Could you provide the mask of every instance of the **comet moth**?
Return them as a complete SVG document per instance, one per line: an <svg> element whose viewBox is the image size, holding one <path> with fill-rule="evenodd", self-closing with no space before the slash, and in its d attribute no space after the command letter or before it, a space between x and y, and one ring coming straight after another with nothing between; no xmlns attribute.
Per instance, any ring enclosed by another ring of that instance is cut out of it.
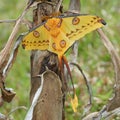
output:
<svg viewBox="0 0 120 120"><path fill-rule="evenodd" d="M83 37L87 34L97 29L102 27L106 24L104 20L101 18L97 16L93 15L85 15L75 14L72 16L64 16L54 17L49 19L45 22L33 29L27 34L24 37L22 41L22 45L25 50L47 50L53 53L57 54L59 62L59 66L62 72L62 61L64 61L70 75L71 77L71 75L67 60L65 58L64 54L75 42L76 41ZM76 99L75 97L74 101Z"/></svg>

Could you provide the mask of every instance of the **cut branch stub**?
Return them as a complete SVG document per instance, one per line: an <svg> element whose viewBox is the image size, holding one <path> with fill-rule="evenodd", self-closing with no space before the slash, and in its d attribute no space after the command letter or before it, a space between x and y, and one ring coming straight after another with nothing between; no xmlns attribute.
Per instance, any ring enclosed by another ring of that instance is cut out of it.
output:
<svg viewBox="0 0 120 120"><path fill-rule="evenodd" d="M35 76L41 74L45 71L46 71L46 67L48 67L48 68L56 73L58 73L58 69L56 61L57 61L57 56L53 55L55 54L50 54L49 52L45 51L44 52L40 51L32 51L31 60L31 86L30 97L30 101L32 102L34 95L40 84L40 82L38 78L32 78L32 76Z"/></svg>
<svg viewBox="0 0 120 120"><path fill-rule="evenodd" d="M43 82L44 80L42 91L40 95L36 105L34 109L33 116L33 120L45 120L49 119L54 120L62 120L62 107L63 109L62 100L62 95L61 86L61 82L58 76L53 72L49 70L48 70L44 73L43 74Z"/></svg>

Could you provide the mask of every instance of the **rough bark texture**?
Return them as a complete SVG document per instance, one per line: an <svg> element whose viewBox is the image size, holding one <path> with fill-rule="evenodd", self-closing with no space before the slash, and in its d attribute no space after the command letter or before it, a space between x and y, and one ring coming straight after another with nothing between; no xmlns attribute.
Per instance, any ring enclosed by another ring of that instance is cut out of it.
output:
<svg viewBox="0 0 120 120"><path fill-rule="evenodd" d="M48 72L47 70L43 76L44 83L43 85L42 92L39 98L37 105L35 107L33 115L33 120L62 120L62 98L61 83L59 77L53 72L48 70Z"/></svg>
<svg viewBox="0 0 120 120"><path fill-rule="evenodd" d="M46 51L32 51L31 54L31 87L30 98L31 102L32 102L34 95L40 84L40 78L36 78L32 76L35 76L41 74L45 71L46 71L46 67L52 71L54 71L54 73L50 73L46 74L44 80L44 84L42 92L40 96L39 97L37 105L35 107L34 111L33 120L62 120L62 106L63 108L62 101L62 92L61 90L60 79L55 75L59 73L58 66L58 61L57 56L53 54ZM37 9L36 8L33 12L33 26L35 26L41 23L43 21L40 19L45 17L43 16L48 16L53 13L54 13L55 7L54 5L45 3L40 3L42 4L38 4ZM55 0L50 0L53 1L51 2L56 4L59 1Z"/></svg>

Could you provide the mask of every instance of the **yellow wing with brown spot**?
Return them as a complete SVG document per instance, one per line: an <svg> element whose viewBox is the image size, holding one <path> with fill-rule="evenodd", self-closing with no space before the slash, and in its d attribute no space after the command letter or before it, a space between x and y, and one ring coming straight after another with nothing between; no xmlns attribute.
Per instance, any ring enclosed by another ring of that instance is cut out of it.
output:
<svg viewBox="0 0 120 120"><path fill-rule="evenodd" d="M62 56L67 50L70 46L70 42L68 42L69 40L65 35L65 34L60 31L60 33L57 38L55 38L51 37L50 44L48 50L54 53L56 53L59 57L63 57Z"/></svg>
<svg viewBox="0 0 120 120"><path fill-rule="evenodd" d="M24 37L22 41L22 45L25 50L45 50L49 48L49 44L50 42L49 37L50 39L49 34L48 32L43 25L39 27L30 32Z"/></svg>
<svg viewBox="0 0 120 120"><path fill-rule="evenodd" d="M81 16L67 17L63 18L63 23L62 21L61 29L65 35L69 40L68 42L71 42L71 46L76 40L78 40L83 37L87 34L97 29L98 28L102 27L106 24L104 20L101 18L97 16L91 15L79 15Z"/></svg>
<svg viewBox="0 0 120 120"><path fill-rule="evenodd" d="M41 26L38 27L31 32L27 34L24 38L22 42L23 47L27 50L37 50L35 49L44 50L48 50L52 52L57 54L58 56L62 56L73 43L77 40L78 40L83 37L87 34L98 28L99 28L105 25L105 21L101 18L97 16L87 15L75 15L77 16L68 17L64 17L54 18L48 19L46 23L45 23Z"/></svg>
<svg viewBox="0 0 120 120"><path fill-rule="evenodd" d="M49 49L48 50L54 53L58 54L58 56L62 56L73 43L77 40L78 40L83 37L87 34L95 30L96 29L101 27L105 25L105 21L101 18L97 16L87 15L82 15L80 16L69 17L59 18L54 18L50 19L48 23L46 24L46 28L49 28L49 32L51 37L50 36L51 41L50 39Z"/></svg>

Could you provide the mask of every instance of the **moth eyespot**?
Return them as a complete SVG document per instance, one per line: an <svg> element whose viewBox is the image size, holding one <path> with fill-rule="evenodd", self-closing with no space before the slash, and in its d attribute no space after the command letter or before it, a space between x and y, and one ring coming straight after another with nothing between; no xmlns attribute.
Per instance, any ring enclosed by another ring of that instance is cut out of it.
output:
<svg viewBox="0 0 120 120"><path fill-rule="evenodd" d="M34 32L33 30L33 36L37 38L40 37L40 33L39 32L35 30Z"/></svg>
<svg viewBox="0 0 120 120"><path fill-rule="evenodd" d="M81 20L77 17L74 17L72 21L73 26L74 25L77 25L80 21Z"/></svg>
<svg viewBox="0 0 120 120"><path fill-rule="evenodd" d="M56 44L54 43L53 42L52 47L55 51L56 49Z"/></svg>
<svg viewBox="0 0 120 120"><path fill-rule="evenodd" d="M66 41L65 40L61 40L60 43L60 47L63 48L66 46Z"/></svg>

